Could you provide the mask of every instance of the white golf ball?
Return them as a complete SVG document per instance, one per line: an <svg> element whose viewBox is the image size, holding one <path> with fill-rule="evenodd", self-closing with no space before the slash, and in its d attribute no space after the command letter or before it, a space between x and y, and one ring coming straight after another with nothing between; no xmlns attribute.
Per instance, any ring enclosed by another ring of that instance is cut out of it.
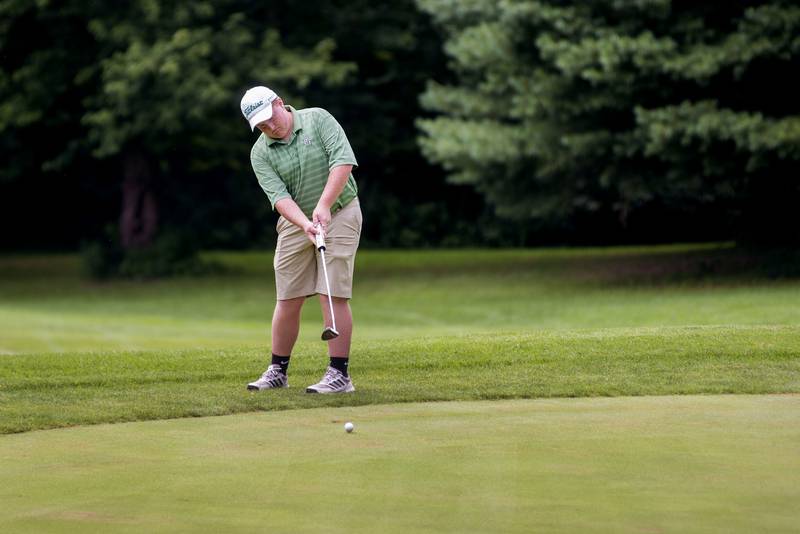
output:
<svg viewBox="0 0 800 534"><path fill-rule="evenodd" d="M349 422L346 422L344 426L344 428L347 433L351 433L354 429L354 427L353 423Z"/></svg>

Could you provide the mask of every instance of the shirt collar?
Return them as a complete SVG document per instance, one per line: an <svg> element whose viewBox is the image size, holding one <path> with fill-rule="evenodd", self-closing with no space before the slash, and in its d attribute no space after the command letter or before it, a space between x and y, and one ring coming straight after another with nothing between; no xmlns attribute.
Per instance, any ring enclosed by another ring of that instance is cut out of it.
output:
<svg viewBox="0 0 800 534"><path fill-rule="evenodd" d="M269 147L275 143L287 144L291 144L299 131L303 128L303 123L301 115L295 110L292 106L286 105L286 109L292 114L293 120L293 135L285 142L279 139L274 139L269 137L265 135L267 144Z"/></svg>

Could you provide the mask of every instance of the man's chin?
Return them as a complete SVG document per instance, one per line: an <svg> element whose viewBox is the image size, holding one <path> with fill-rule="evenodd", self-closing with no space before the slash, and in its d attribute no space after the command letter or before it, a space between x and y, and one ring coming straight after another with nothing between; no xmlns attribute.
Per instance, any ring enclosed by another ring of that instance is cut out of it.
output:
<svg viewBox="0 0 800 534"><path fill-rule="evenodd" d="M273 132L266 135L272 139L278 140L281 140L286 138L289 132L287 131L285 132Z"/></svg>

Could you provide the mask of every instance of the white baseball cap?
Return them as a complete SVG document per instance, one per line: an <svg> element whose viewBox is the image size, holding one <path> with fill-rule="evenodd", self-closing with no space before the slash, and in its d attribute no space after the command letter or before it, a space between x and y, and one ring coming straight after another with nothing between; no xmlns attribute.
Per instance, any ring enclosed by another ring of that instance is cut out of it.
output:
<svg viewBox="0 0 800 534"><path fill-rule="evenodd" d="M270 119L272 115L272 102L278 97L276 93L267 87L261 86L250 88L243 96L241 102L241 110L245 118L249 123L251 130L255 129L255 126L262 121Z"/></svg>

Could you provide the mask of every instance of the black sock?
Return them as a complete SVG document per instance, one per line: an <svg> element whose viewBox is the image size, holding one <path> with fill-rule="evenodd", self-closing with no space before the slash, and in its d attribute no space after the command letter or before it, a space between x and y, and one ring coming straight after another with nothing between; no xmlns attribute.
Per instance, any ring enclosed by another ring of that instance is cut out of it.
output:
<svg viewBox="0 0 800 534"><path fill-rule="evenodd" d="M271 365L280 365L282 373L286 376L289 365L290 356L278 356L273 353L272 358Z"/></svg>
<svg viewBox="0 0 800 534"><path fill-rule="evenodd" d="M348 376L348 369L349 357L330 357L330 366L338 370L344 374L344 376Z"/></svg>

